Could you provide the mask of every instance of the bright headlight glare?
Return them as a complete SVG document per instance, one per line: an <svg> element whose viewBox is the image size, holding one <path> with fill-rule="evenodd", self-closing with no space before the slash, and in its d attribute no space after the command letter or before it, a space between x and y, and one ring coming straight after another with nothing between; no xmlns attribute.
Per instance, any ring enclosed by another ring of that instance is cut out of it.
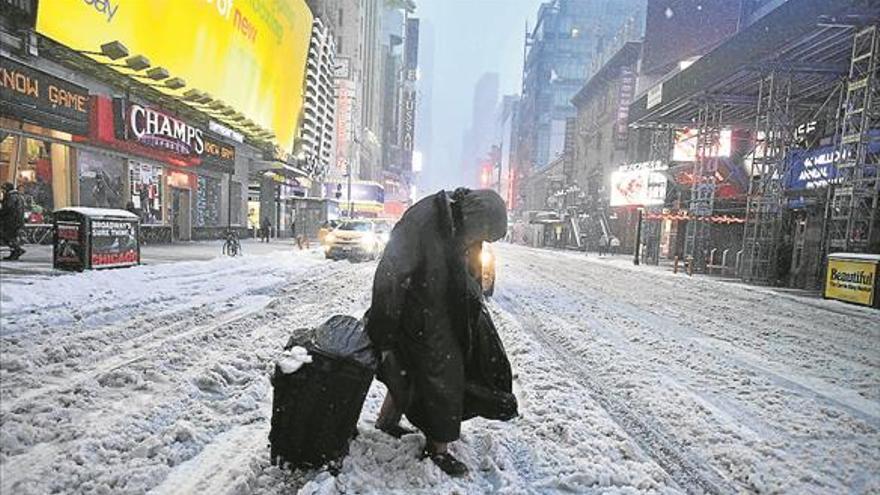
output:
<svg viewBox="0 0 880 495"><path fill-rule="evenodd" d="M492 260L492 254L488 251L484 249L484 250L481 251L480 258L482 265L487 265L491 264Z"/></svg>
<svg viewBox="0 0 880 495"><path fill-rule="evenodd" d="M376 243L375 242L375 236L372 234L365 234L361 239L360 243L366 246L371 246Z"/></svg>
<svg viewBox="0 0 880 495"><path fill-rule="evenodd" d="M336 238L336 237L333 233L329 233L325 238L325 242L327 243L331 243L335 242Z"/></svg>
<svg viewBox="0 0 880 495"><path fill-rule="evenodd" d="M390 238L390 234L386 232L387 233L382 233L381 236L382 241L385 243L389 242Z"/></svg>

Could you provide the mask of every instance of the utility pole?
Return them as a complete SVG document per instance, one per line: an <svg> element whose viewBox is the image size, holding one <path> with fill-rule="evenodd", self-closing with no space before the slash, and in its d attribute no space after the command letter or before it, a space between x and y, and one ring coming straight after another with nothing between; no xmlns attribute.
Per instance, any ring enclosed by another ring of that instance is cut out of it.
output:
<svg viewBox="0 0 880 495"><path fill-rule="evenodd" d="M352 161L354 157L353 146L350 146L349 158L347 162L347 189L348 211L348 215L349 219L353 219L354 213L352 194ZM352 144L362 145L359 139L356 135L352 137L351 145Z"/></svg>

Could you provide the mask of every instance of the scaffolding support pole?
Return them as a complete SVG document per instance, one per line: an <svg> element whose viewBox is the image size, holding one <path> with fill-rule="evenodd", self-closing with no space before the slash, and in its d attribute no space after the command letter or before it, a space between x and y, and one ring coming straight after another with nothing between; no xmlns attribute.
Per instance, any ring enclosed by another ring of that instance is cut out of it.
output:
<svg viewBox="0 0 880 495"><path fill-rule="evenodd" d="M723 117L721 108L707 102L699 112L696 154L693 171L691 192L688 211L690 218L686 228L684 252L685 260L690 260L692 268L698 271L705 271L711 235L711 223L707 221L714 211L719 163L721 123Z"/></svg>
<svg viewBox="0 0 880 495"><path fill-rule="evenodd" d="M880 127L880 34L880 26L873 24L854 32L849 73L844 90L843 106L838 114L839 137L835 162L838 172L837 182L830 193L830 204L828 208L826 242L828 252L838 251L880 253L880 212L880 136L876 135Z"/></svg>
<svg viewBox="0 0 880 495"><path fill-rule="evenodd" d="M792 111L792 78L790 74L772 71L761 78L756 115L756 143L753 151L743 244L743 262L740 274L744 281L754 283L774 283L777 277L780 242L782 234L784 205L783 180L787 172L787 154L795 139L796 120Z"/></svg>
<svg viewBox="0 0 880 495"><path fill-rule="evenodd" d="M651 129L648 161L652 163L657 162L670 166L673 141L673 128L668 125L662 125ZM647 264L659 265L660 251L661 221L643 221L642 236L646 240L645 245L649 248L644 255ZM645 208L645 213L661 213L665 205L649 206ZM670 191L674 191L674 181L667 180L667 195L665 203L669 203Z"/></svg>

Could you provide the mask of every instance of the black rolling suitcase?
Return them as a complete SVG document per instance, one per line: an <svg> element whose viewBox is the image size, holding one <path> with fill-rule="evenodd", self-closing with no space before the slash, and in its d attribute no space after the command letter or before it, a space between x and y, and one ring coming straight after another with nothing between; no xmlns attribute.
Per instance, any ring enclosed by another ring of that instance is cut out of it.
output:
<svg viewBox="0 0 880 495"><path fill-rule="evenodd" d="M273 411L270 430L271 460L274 465L288 464L292 467L316 467L328 464L332 466L348 453L349 443L357 432L357 422L367 393L375 373L376 363L368 338L361 322L353 317L336 315L303 338L292 337L284 349L289 351L296 346L306 348L312 362L303 364L296 371L285 373L290 367L281 362L276 363L273 379Z"/></svg>

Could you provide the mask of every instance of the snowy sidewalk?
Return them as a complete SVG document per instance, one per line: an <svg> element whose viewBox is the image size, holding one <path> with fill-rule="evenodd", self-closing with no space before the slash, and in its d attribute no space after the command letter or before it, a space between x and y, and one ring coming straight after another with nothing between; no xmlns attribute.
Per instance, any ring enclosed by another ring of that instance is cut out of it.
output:
<svg viewBox="0 0 880 495"><path fill-rule="evenodd" d="M209 260L222 256L223 241L216 240L212 241L180 242L169 244L149 244L141 247L141 262L145 265L184 261ZM56 270L52 267L52 245L25 245L26 252L19 261L6 261L0 260L0 282L11 282L17 279L26 278L42 278L66 274L71 272ZM241 241L244 253L258 255L267 254L278 251L297 251L293 241L288 239L274 240L269 243L263 243L253 239L245 239Z"/></svg>

